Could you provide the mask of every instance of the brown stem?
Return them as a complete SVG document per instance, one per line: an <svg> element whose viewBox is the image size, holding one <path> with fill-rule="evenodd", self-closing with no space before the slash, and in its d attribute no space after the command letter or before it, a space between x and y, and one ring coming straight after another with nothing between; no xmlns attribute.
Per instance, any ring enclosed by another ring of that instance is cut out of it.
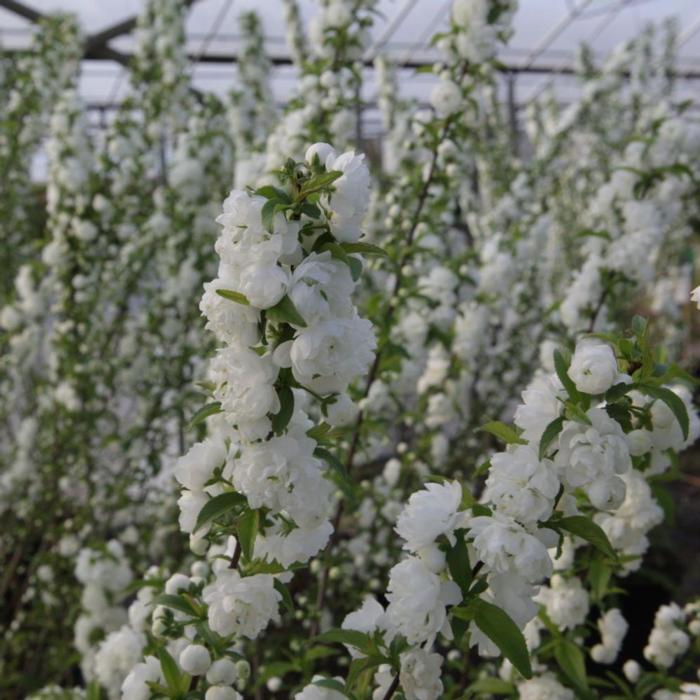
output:
<svg viewBox="0 0 700 700"><path fill-rule="evenodd" d="M604 305L613 283L611 282L610 284L606 285L591 318L588 330L589 333L592 333L594 329L599 315Z"/></svg>
<svg viewBox="0 0 700 700"><path fill-rule="evenodd" d="M382 700L390 700L398 688L399 686L399 674L397 673Z"/></svg>
<svg viewBox="0 0 700 700"><path fill-rule="evenodd" d="M238 565L240 559L241 553L241 548L240 543L238 537L236 537L236 542L234 550L229 567L231 569L236 569Z"/></svg>

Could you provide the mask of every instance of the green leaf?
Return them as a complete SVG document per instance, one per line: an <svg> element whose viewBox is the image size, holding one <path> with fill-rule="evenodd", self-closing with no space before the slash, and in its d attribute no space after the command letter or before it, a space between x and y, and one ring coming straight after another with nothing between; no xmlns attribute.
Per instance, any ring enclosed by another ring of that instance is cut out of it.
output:
<svg viewBox="0 0 700 700"><path fill-rule="evenodd" d="M605 394L605 398L607 402L613 402L618 400L624 396L630 391L636 388L636 384L632 383L628 384L624 383L619 383L612 386Z"/></svg>
<svg viewBox="0 0 700 700"><path fill-rule="evenodd" d="M183 673L181 674L175 661L168 651L164 647L158 649L158 656L163 674L164 679L170 691L177 694L187 689L182 687L184 683Z"/></svg>
<svg viewBox="0 0 700 700"><path fill-rule="evenodd" d="M303 318L290 298L286 295L278 304L266 310L267 318L275 323L288 323L295 326L303 328L307 325Z"/></svg>
<svg viewBox="0 0 700 700"><path fill-rule="evenodd" d="M469 628L469 623L466 621L458 617L453 617L450 624L454 639L453 642L456 647L459 647L464 636L467 632Z"/></svg>
<svg viewBox="0 0 700 700"><path fill-rule="evenodd" d="M594 522L589 518L582 515L566 517L556 521L556 526L588 541L604 554L615 560L617 555L604 531Z"/></svg>
<svg viewBox="0 0 700 700"><path fill-rule="evenodd" d="M276 212L277 202L271 198L263 205L261 212L261 218L264 228L270 233L272 233L274 229L274 217Z"/></svg>
<svg viewBox="0 0 700 700"><path fill-rule="evenodd" d="M340 243L341 248L347 253L350 254L357 253L369 256L380 256L385 257L388 255L386 251L378 246L365 242L360 241L358 242L344 242Z"/></svg>
<svg viewBox="0 0 700 700"><path fill-rule="evenodd" d="M680 397L671 390L666 387L662 387L644 383L638 385L638 388L647 395L664 402L674 414L681 428L685 440L688 440L689 430L689 417L684 403Z"/></svg>
<svg viewBox="0 0 700 700"><path fill-rule="evenodd" d="M309 179L304 185L300 193L300 197L303 198L313 193L328 187L336 180L344 174L342 171L327 171L329 172L321 173Z"/></svg>
<svg viewBox="0 0 700 700"><path fill-rule="evenodd" d="M316 425L309 429L306 433L307 436L317 441L324 439L329 431L331 430L331 426L324 422Z"/></svg>
<svg viewBox="0 0 700 700"><path fill-rule="evenodd" d="M465 531L461 529L455 530L456 543L447 553L446 558L450 574L455 582L459 585L463 595L466 596L472 581L471 568L468 552L465 542Z"/></svg>
<svg viewBox="0 0 700 700"><path fill-rule="evenodd" d="M580 647L575 644L571 641L565 638L560 638L556 643L554 650L555 658L562 671L577 688L584 690L588 689L584 655Z"/></svg>
<svg viewBox="0 0 700 700"><path fill-rule="evenodd" d="M286 384L279 388L277 393L280 404L280 410L271 416L271 423L272 429L276 435L281 435L289 423L294 411L294 395L292 389Z"/></svg>
<svg viewBox="0 0 700 700"><path fill-rule="evenodd" d="M261 667L260 671L256 680L256 686L262 685L268 680L273 677L277 677L281 678L291 672L297 672L301 671L297 662L277 661L268 663Z"/></svg>
<svg viewBox="0 0 700 700"><path fill-rule="evenodd" d="M178 595L166 594L161 594L153 601L157 605L161 605L165 607L177 610L191 616L198 617L198 613L186 599Z"/></svg>
<svg viewBox="0 0 700 700"><path fill-rule="evenodd" d="M612 575L612 568L601 555L597 555L592 558L588 573L588 579L592 594L593 600L599 601L603 599L607 591L610 579Z"/></svg>
<svg viewBox="0 0 700 700"><path fill-rule="evenodd" d="M242 293L231 290L223 289L216 289L216 293L220 296L228 300L244 305L250 305L250 303L246 296Z"/></svg>
<svg viewBox="0 0 700 700"><path fill-rule="evenodd" d="M350 269L352 279L356 282L358 281L362 274L363 269L363 265L360 259L356 258L357 257L348 256L347 263Z"/></svg>
<svg viewBox="0 0 700 700"><path fill-rule="evenodd" d="M215 401L205 405L196 412L190 422L190 428L191 428L199 424L211 416L221 412L221 402Z"/></svg>
<svg viewBox="0 0 700 700"><path fill-rule="evenodd" d="M539 459L542 460L545 456L549 447L552 442L558 435L562 429L564 421L564 417L560 416L549 423L545 429L541 437L539 447Z"/></svg>
<svg viewBox="0 0 700 700"><path fill-rule="evenodd" d="M480 693L502 695L508 695L513 694L515 689L512 683L496 678L483 678L474 682L468 687L468 691L475 693Z"/></svg>
<svg viewBox="0 0 700 700"><path fill-rule="evenodd" d="M500 421L491 421L478 428L481 430L489 433L499 438L499 439L507 444L528 444L526 440L522 439L516 430L512 427Z"/></svg>
<svg viewBox="0 0 700 700"><path fill-rule="evenodd" d="M570 420L589 425L591 425L591 421L585 410L575 403L569 400L565 402L565 417Z"/></svg>
<svg viewBox="0 0 700 700"><path fill-rule="evenodd" d="M361 260L348 254L340 245L334 241L328 241L319 247L319 251L323 252L327 251L331 253L332 257L345 263L349 268L353 281L357 281L361 275L363 267Z"/></svg>
<svg viewBox="0 0 700 700"><path fill-rule="evenodd" d="M294 615L295 609L293 601L290 593L286 585L278 579L274 579L274 588L279 592L282 597L282 601L284 606L290 614Z"/></svg>
<svg viewBox="0 0 700 700"><path fill-rule="evenodd" d="M355 647L361 651L367 651L371 641L368 634L355 630L335 629L331 629L315 637L314 641L322 643L340 643Z"/></svg>
<svg viewBox="0 0 700 700"><path fill-rule="evenodd" d="M676 519L676 505L675 500L669 491L659 483L652 483L650 486L655 499L664 512L664 518L668 525L672 527L675 525Z"/></svg>
<svg viewBox="0 0 700 700"><path fill-rule="evenodd" d="M349 501L353 502L355 499L354 485L348 473L344 464L328 450L322 447L317 446L314 451L314 455L325 462L330 468L330 472L328 475Z"/></svg>
<svg viewBox="0 0 700 700"><path fill-rule="evenodd" d="M597 237L609 241L611 240L611 236L608 232L604 230L584 229L576 234L576 237L584 238L585 237Z"/></svg>
<svg viewBox="0 0 700 700"><path fill-rule="evenodd" d="M569 364L560 351L558 349L553 352L555 369L558 376L569 396L574 401L578 401L580 398L580 394L576 388L574 383L569 376L568 373Z"/></svg>
<svg viewBox="0 0 700 700"><path fill-rule="evenodd" d="M253 556L255 540L259 529L260 521L260 515L258 510L251 509L244 514L239 520L237 526L237 537L243 554L249 561Z"/></svg>
<svg viewBox="0 0 700 700"><path fill-rule="evenodd" d="M473 619L478 628L500 649L503 654L523 676L528 679L532 677L532 672L529 655L524 637L521 631L507 613L497 606L480 599L476 599L471 604L473 611Z"/></svg>
<svg viewBox="0 0 700 700"><path fill-rule="evenodd" d="M286 191L271 185L267 185L255 190L254 194L265 197L269 200L273 200L276 202L281 202L285 204L291 204L292 200L290 196Z"/></svg>
<svg viewBox="0 0 700 700"><path fill-rule="evenodd" d="M346 682L348 687L353 687L362 674L387 662L385 661L387 660L380 656L357 658L351 663L349 671L347 675Z"/></svg>
<svg viewBox="0 0 700 700"><path fill-rule="evenodd" d="M332 689L348 697L346 691L344 684L339 681L335 679L328 678L319 679L311 682L313 683L311 684L321 687Z"/></svg>
<svg viewBox="0 0 700 700"><path fill-rule="evenodd" d="M99 683L96 681L91 681L87 687L86 700L101 700L102 695Z"/></svg>
<svg viewBox="0 0 700 700"><path fill-rule="evenodd" d="M639 315L635 315L632 320L632 328L636 336L641 338L645 335L648 325L647 319Z"/></svg>
<svg viewBox="0 0 700 700"><path fill-rule="evenodd" d="M235 492L225 492L210 499L199 512L195 526L195 532L210 521L218 518L241 505L247 503L247 499L242 494Z"/></svg>

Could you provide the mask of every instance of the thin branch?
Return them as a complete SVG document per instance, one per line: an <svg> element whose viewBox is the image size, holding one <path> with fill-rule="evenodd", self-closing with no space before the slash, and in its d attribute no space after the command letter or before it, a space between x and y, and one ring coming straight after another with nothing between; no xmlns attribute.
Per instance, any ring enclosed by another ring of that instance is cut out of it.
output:
<svg viewBox="0 0 700 700"><path fill-rule="evenodd" d="M390 700L398 688L399 686L399 674L397 673L382 700Z"/></svg>

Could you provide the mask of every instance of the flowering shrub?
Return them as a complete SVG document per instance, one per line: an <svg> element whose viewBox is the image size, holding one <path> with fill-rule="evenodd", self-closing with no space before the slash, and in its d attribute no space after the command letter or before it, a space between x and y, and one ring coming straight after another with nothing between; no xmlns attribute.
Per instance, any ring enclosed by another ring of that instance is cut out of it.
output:
<svg viewBox="0 0 700 700"><path fill-rule="evenodd" d="M654 539L674 507L667 485L680 475L682 454L700 437L689 354L693 235L698 230L700 127L673 97L673 28L645 32L598 67L582 52L582 96L562 112L546 94L527 112L524 135L513 134L495 88L498 47L510 38L513 0L455 0L447 28L433 39L439 51L427 108L401 98L395 69L369 46L374 0L323 0L307 29L294 0L284 0L290 50L299 74L299 87L283 112L272 99L262 26L254 12L240 17L243 40L235 83L225 100L194 92L188 75L182 0L148 0L139 20L129 96L99 139L91 137L77 92L79 31L66 16L45 21L27 58L0 81L9 98L0 156L12 183L0 197L9 239L0 313L0 476L2 633L0 686L3 697L106 700L231 700L279 696L299 700L427 700L481 697L684 699L698 697L700 607L684 599L632 616L625 600L639 577L664 579L653 559ZM363 59L375 57L384 136L377 162L362 154ZM46 131L47 186L38 213L28 163Z"/></svg>

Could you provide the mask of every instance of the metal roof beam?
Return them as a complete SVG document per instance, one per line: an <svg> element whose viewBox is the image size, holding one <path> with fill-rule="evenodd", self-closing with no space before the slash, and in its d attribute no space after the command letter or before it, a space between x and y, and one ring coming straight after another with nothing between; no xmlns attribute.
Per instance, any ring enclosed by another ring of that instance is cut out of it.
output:
<svg viewBox="0 0 700 700"><path fill-rule="evenodd" d="M98 51L102 48L106 48L107 43L113 39L131 33L136 27L138 22L138 18L136 15L117 23L101 31L89 36L86 41L86 53L91 52L93 53ZM198 0L184 0L183 4L186 9L193 5Z"/></svg>
<svg viewBox="0 0 700 700"><path fill-rule="evenodd" d="M0 0L0 7L5 9L23 18L35 23L42 19L43 15L25 4L16 0Z"/></svg>

